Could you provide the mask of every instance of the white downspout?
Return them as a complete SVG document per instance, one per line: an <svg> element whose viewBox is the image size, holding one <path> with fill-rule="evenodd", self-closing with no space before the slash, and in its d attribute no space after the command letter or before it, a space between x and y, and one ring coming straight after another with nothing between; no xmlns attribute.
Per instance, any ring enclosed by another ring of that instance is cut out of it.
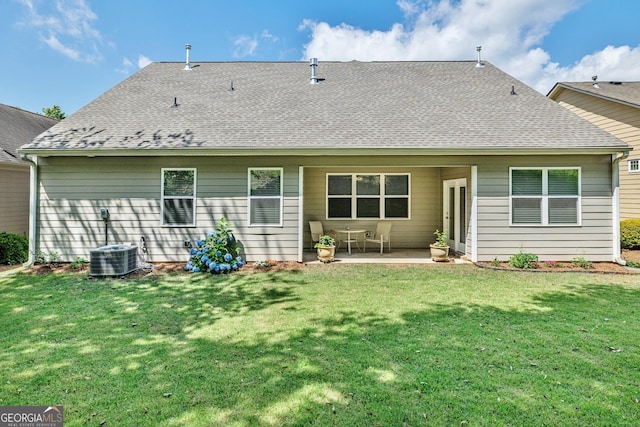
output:
<svg viewBox="0 0 640 427"><path fill-rule="evenodd" d="M626 265L626 261L621 258L620 235L620 207L619 184L619 162L624 160L629 156L629 152L627 151L616 156L612 155L612 210L613 208L612 218L613 242L612 240L613 257L615 262L621 265Z"/></svg>
<svg viewBox="0 0 640 427"><path fill-rule="evenodd" d="M37 249L36 240L37 208L38 206L38 159L36 155L31 158L25 154L21 154L21 159L30 163L30 192L29 215L29 257L27 262L23 264L23 267L27 267L31 265L35 262Z"/></svg>

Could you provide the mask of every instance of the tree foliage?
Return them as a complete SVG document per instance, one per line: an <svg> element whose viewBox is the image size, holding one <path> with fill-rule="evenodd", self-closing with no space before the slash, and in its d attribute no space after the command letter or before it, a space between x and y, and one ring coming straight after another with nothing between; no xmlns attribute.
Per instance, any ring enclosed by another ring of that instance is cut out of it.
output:
<svg viewBox="0 0 640 427"><path fill-rule="evenodd" d="M59 105L54 105L51 107L47 107L42 109L44 115L47 117L58 120L63 120L66 116Z"/></svg>

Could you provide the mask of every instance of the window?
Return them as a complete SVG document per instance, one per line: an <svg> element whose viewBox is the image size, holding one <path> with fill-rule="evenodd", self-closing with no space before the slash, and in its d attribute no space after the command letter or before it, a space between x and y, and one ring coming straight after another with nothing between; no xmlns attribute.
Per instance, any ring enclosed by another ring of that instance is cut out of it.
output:
<svg viewBox="0 0 640 427"><path fill-rule="evenodd" d="M511 225L580 225L580 168L510 168L510 183Z"/></svg>
<svg viewBox="0 0 640 427"><path fill-rule="evenodd" d="M410 174L327 174L327 219L360 219L409 218Z"/></svg>
<svg viewBox="0 0 640 427"><path fill-rule="evenodd" d="M267 168L265 169L249 169L249 186L248 190L249 198L249 225L265 225L282 226L282 207L283 203L282 182L283 168Z"/></svg>
<svg viewBox="0 0 640 427"><path fill-rule="evenodd" d="M640 172L640 160L636 160L629 160L628 163L628 171L631 172Z"/></svg>
<svg viewBox="0 0 640 427"><path fill-rule="evenodd" d="M196 178L196 169L162 169L162 192L161 196L162 202L161 206L162 226L195 226Z"/></svg>

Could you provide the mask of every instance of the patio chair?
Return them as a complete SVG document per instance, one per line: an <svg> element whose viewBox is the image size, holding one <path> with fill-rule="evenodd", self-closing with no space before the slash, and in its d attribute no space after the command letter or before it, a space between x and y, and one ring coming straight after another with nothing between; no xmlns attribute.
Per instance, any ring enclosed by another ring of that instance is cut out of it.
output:
<svg viewBox="0 0 640 427"><path fill-rule="evenodd" d="M384 248L384 244L387 243L390 253L391 251L390 234L392 226L392 223L388 221L380 221L377 223L376 230L374 236L369 238L365 238L363 251L367 252L366 251L366 246L367 242L372 243L377 243L380 247L380 254L383 254Z"/></svg>
<svg viewBox="0 0 640 427"><path fill-rule="evenodd" d="M318 221L309 221L309 225L311 234L311 250L313 250L315 243L317 243L322 235L324 234L322 222Z"/></svg>

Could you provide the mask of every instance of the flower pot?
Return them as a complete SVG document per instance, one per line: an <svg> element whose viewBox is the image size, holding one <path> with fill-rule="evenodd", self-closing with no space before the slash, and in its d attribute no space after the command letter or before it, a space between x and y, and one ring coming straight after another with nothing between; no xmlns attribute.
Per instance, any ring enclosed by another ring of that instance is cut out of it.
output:
<svg viewBox="0 0 640 427"><path fill-rule="evenodd" d="M430 247L431 257L433 261L438 262L447 261L449 260L448 255L449 250L449 246L437 246L431 243Z"/></svg>
<svg viewBox="0 0 640 427"><path fill-rule="evenodd" d="M324 263L326 263L330 262L334 260L335 250L335 246L326 246L322 247L317 247L317 255L318 259Z"/></svg>

